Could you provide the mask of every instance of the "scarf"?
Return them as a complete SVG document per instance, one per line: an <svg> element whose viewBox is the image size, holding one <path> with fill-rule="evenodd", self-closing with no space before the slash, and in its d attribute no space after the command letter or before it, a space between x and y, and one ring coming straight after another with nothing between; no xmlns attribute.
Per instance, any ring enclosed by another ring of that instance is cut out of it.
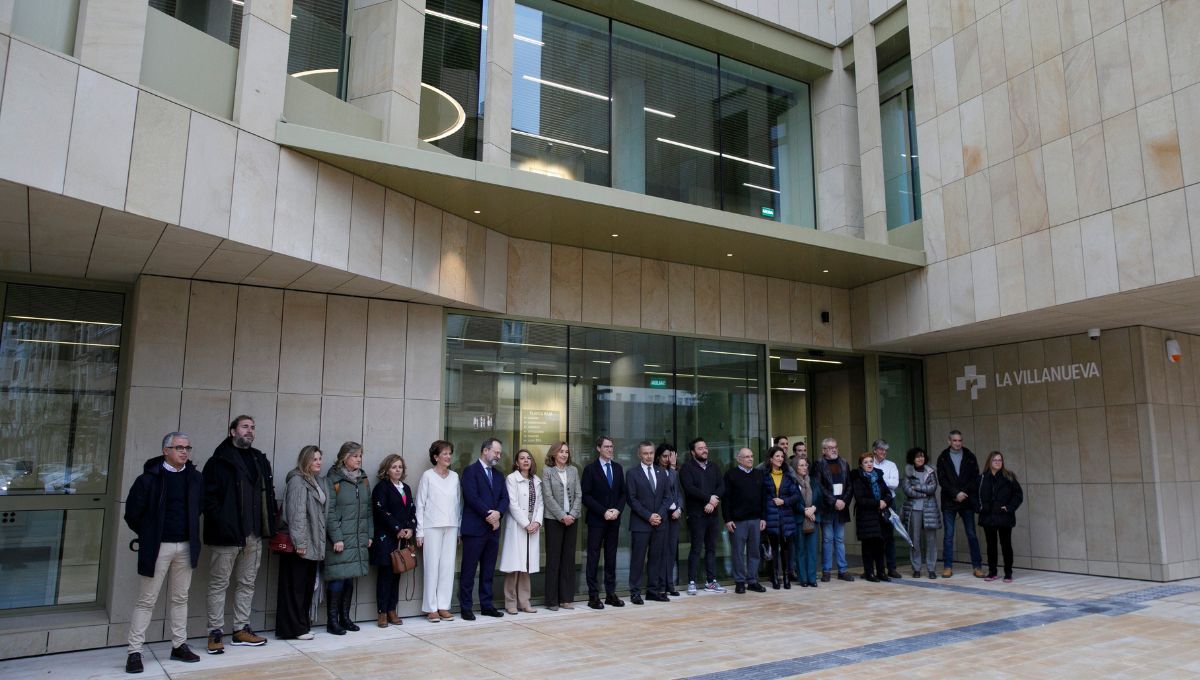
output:
<svg viewBox="0 0 1200 680"><path fill-rule="evenodd" d="M530 475L528 479L529 491L529 495L528 512L531 518L534 511L536 500L536 490L533 475Z"/></svg>
<svg viewBox="0 0 1200 680"><path fill-rule="evenodd" d="M812 494L810 477L806 475L802 477L797 476L804 501L804 506L807 507L812 504ZM810 533L816 528L813 520L809 519L807 515L802 512L803 522L802 528L805 533Z"/></svg>

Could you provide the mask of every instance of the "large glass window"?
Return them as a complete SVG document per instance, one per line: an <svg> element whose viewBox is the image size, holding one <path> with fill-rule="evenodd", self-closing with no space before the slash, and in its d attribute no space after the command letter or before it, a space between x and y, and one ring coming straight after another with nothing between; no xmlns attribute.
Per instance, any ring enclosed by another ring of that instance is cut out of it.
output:
<svg viewBox="0 0 1200 680"><path fill-rule="evenodd" d="M910 59L906 57L880 72L881 105L880 109L887 223L890 229L921 219L919 165Z"/></svg>
<svg viewBox="0 0 1200 680"><path fill-rule="evenodd" d="M239 48L244 5L243 0L149 0L150 6L171 16L235 48Z"/></svg>
<svg viewBox="0 0 1200 680"><path fill-rule="evenodd" d="M288 73L336 97L345 98L346 73L344 67L346 63L347 36L345 32L346 22L347 0L293 0L288 59Z"/></svg>
<svg viewBox="0 0 1200 680"><path fill-rule="evenodd" d="M0 335L0 375L4 376L0 413L0 549L0 566L6 575L0 590L0 609L95 601L104 527L104 495L112 492L108 485L119 354L121 344L123 298L120 294L18 285L3 286L4 314Z"/></svg>
<svg viewBox="0 0 1200 680"><path fill-rule="evenodd" d="M419 135L422 140L458 157L476 159L480 158L483 82L481 78L484 40L483 19L486 3L479 0L427 0L425 14Z"/></svg>

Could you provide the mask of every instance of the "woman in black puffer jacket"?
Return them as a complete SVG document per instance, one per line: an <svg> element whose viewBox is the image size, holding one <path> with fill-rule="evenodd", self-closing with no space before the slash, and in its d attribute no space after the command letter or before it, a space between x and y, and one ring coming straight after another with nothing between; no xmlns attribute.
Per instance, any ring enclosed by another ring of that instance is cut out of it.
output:
<svg viewBox="0 0 1200 680"><path fill-rule="evenodd" d="M862 544L862 554L864 566L864 579L870 582L891 581L886 572L883 533L883 523L889 521L884 514L893 504L893 496L883 479L882 472L874 468L874 455L868 452L859 455L859 468L851 472L849 478L850 494L853 498L855 507L854 512L856 534Z"/></svg>
<svg viewBox="0 0 1200 680"><path fill-rule="evenodd" d="M771 547L771 558L766 564L771 573L772 587L779 590L782 580L782 588L791 589L790 573L794 568L791 564L792 547L795 531L795 514L801 499L799 484L794 472L787 466L785 450L779 447L770 447L766 461L760 466L763 470L763 496L764 502L763 515L766 525L761 539Z"/></svg>
<svg viewBox="0 0 1200 680"><path fill-rule="evenodd" d="M1004 564L1004 583L1012 582L1012 570L1013 552L1011 542L1011 535L1016 523L1015 513L1023 500L1023 492L1015 474L1005 467L1003 453L994 450L989 455L980 479L978 499L979 525L983 527L987 545L988 571L985 581L994 581L997 577L997 542L1003 552Z"/></svg>

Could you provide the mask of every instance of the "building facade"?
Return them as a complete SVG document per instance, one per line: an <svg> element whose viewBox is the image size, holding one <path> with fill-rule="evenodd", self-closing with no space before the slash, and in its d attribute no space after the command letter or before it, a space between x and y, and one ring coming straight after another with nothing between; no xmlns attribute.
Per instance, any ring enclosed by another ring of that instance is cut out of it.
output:
<svg viewBox="0 0 1200 680"><path fill-rule="evenodd" d="M1200 110L1200 4L1190 0L622 0L0 0L0 358L8 375L0 430L0 659L123 643L135 594L133 537L121 520L126 490L169 430L189 432L201 467L234 415L251 414L280 485L302 446L363 442L368 472L388 453L403 452L415 481L433 439L452 440L461 467L487 435L540 454L566 439L577 463L591 459L596 434L613 436L622 461L643 438L677 445L702 435L723 465L741 445L761 455L778 434L816 444L832 435L847 458L884 436L897 460L912 445L940 452L948 429L960 429L977 455L1001 449L1028 494L1014 536L1017 566L1164 581L1200 576L1200 467L1188 447L1200 434ZM273 629L275 570L264 562L252 627ZM192 588L191 633L202 634L207 559L202 559ZM374 618L373 589L357 590L358 618ZM162 639L161 605L148 638Z"/></svg>

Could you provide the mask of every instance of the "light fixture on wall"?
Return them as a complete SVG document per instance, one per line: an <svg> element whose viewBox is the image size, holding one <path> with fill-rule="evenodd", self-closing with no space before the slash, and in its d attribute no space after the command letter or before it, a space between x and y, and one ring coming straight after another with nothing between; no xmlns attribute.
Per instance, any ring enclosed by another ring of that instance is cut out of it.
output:
<svg viewBox="0 0 1200 680"><path fill-rule="evenodd" d="M1176 339L1170 338L1166 340L1166 348L1168 359L1173 363L1179 363L1182 359L1182 354L1179 342Z"/></svg>

